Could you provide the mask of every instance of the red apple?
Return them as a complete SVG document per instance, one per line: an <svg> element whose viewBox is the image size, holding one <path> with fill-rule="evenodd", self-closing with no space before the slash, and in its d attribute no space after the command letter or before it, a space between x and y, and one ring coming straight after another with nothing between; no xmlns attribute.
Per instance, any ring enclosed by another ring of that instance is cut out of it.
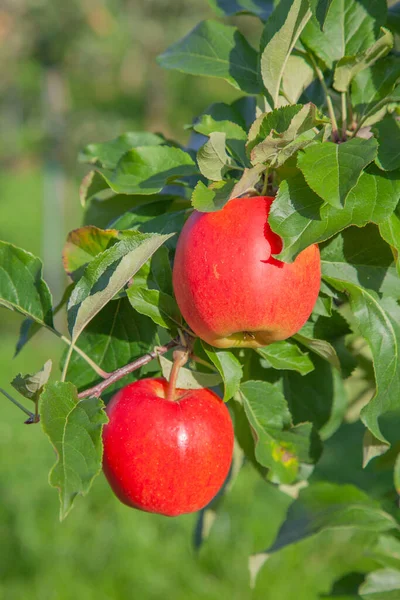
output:
<svg viewBox="0 0 400 600"><path fill-rule="evenodd" d="M251 197L230 200L221 211L209 213L194 212L187 221L178 240L173 273L174 292L180 309L189 326L201 339L218 348L237 347L260 347L275 341L285 339L296 333L308 319L316 302L320 286L320 258L318 246L312 245L301 252L293 263L285 263L275 259L272 255L279 253L282 247L281 238L272 231L267 221L273 197Z"/></svg>
<svg viewBox="0 0 400 600"><path fill-rule="evenodd" d="M229 411L221 399L209 389L188 390L175 389L175 400L167 400L168 383L163 379L155 378L137 381L123 388L111 400L107 407L109 422L104 428L103 439L104 445L103 466L104 472L114 492L123 503L141 510L171 516L197 511L210 502L222 486L228 474L232 458L234 434Z"/></svg>

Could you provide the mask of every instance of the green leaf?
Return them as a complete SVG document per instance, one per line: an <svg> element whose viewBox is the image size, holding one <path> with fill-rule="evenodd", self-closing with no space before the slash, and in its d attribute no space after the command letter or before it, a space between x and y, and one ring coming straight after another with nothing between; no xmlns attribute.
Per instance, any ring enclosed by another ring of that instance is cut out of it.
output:
<svg viewBox="0 0 400 600"><path fill-rule="evenodd" d="M90 144L83 149L79 155L80 162L92 164L108 169L114 169L119 161L125 153L134 148L148 146L158 146L166 143L165 139L159 135L147 132L128 132L110 141L96 144Z"/></svg>
<svg viewBox="0 0 400 600"><path fill-rule="evenodd" d="M312 422L318 431L321 439L325 440L332 436L342 423L348 404L346 393L340 373L325 360L314 355L312 365L313 371L304 376L294 372L288 371L284 373L283 386L284 394L289 406L294 423Z"/></svg>
<svg viewBox="0 0 400 600"><path fill-rule="evenodd" d="M152 147L146 146L136 148L125 153L116 166L114 171L104 170L99 171L114 192L124 194L136 194L151 195L160 192L168 184L181 177L195 175L199 172L194 162L188 153L178 148L163 146Z"/></svg>
<svg viewBox="0 0 400 600"><path fill-rule="evenodd" d="M259 463L270 470L269 478L280 483L291 483L297 478L300 462L312 462L315 455L315 449L312 445L312 424L302 424L296 427L292 427L290 413L285 399L280 391L272 384L260 381L247 381L241 385L240 390L245 412L256 437L256 458Z"/></svg>
<svg viewBox="0 0 400 600"><path fill-rule="evenodd" d="M308 354L309 353L303 353L297 345L290 341L278 341L267 346L256 350L259 355L267 362L267 367L271 367L280 370L292 370L296 371L302 375L305 375L313 370L314 366Z"/></svg>
<svg viewBox="0 0 400 600"><path fill-rule="evenodd" d="M93 198L90 202L85 212L84 219L84 225L93 225L105 229L109 227L114 227L118 229L125 229L129 227L115 225L121 216L129 211L146 210L146 206L149 211L153 210L152 216L166 212L177 210L184 207L185 200L181 197L173 196L169 194L160 193L155 195L115 195L108 199ZM159 210L164 204L164 209ZM156 204L160 208L154 208Z"/></svg>
<svg viewBox="0 0 400 600"><path fill-rule="evenodd" d="M236 140L241 140L245 141L247 139L247 135L243 128L238 124L229 120L215 119L211 114L203 114L193 126L194 131L206 136L210 136L214 132L224 133L227 139Z"/></svg>
<svg viewBox="0 0 400 600"><path fill-rule="evenodd" d="M52 365L52 361L48 360L44 365L41 370L32 375L28 375L23 376L19 374L14 378L11 384L21 395L35 402L37 401L42 391L50 376Z"/></svg>
<svg viewBox="0 0 400 600"><path fill-rule="evenodd" d="M379 141L378 155L376 161L377 165L382 169L386 171L392 171L400 168L400 124L398 120L391 116L386 116L381 122L377 123L372 127L377 136Z"/></svg>
<svg viewBox="0 0 400 600"><path fill-rule="evenodd" d="M309 4L308 0L281 0L268 20L266 24L262 35L260 47L260 61L261 77L268 95L267 98L273 109L277 108L281 83L284 71L289 57L299 37L311 15Z"/></svg>
<svg viewBox="0 0 400 600"><path fill-rule="evenodd" d="M285 98L292 104L296 104L304 92L315 78L315 73L314 68L310 59L306 54L294 51L288 58L281 82L281 91Z"/></svg>
<svg viewBox="0 0 400 600"><path fill-rule="evenodd" d="M304 346L328 362L336 369L340 372L340 362L337 355L336 351L332 345L325 340L321 339L317 339L304 334L304 327L300 332L294 335L293 339L297 341Z"/></svg>
<svg viewBox="0 0 400 600"><path fill-rule="evenodd" d="M274 4L273 0L265 0L261 3L256 0L208 0L211 7L220 15L231 16L239 14L250 14L255 15L265 20L273 10Z"/></svg>
<svg viewBox="0 0 400 600"><path fill-rule="evenodd" d="M143 234L136 232L126 232L125 238L99 255L87 266L83 276L78 282L71 295L68 305L68 325L73 342L75 341L88 323L133 276L158 248L168 239L170 235Z"/></svg>
<svg viewBox="0 0 400 600"><path fill-rule="evenodd" d="M253 164L266 163L274 167L279 167L291 156L299 150L312 142L319 134L314 131L315 126L326 121L313 104L309 103L304 106L300 105L283 107L262 115L255 121L249 132L249 142L247 146Z"/></svg>
<svg viewBox="0 0 400 600"><path fill-rule="evenodd" d="M190 370L184 367L179 370L176 387L180 389L192 389L211 388L220 384L222 380L220 374L208 373ZM164 378L168 380L174 363L163 356L158 356Z"/></svg>
<svg viewBox="0 0 400 600"><path fill-rule="evenodd" d="M388 14L387 24L395 33L400 34L400 2L395 3L397 4L393 4L389 7Z"/></svg>
<svg viewBox="0 0 400 600"><path fill-rule="evenodd" d="M174 298L167 294L158 290L132 285L127 291L128 298L133 308L141 314L148 316L154 322L162 327L176 332L176 328L182 324L182 318L178 307Z"/></svg>
<svg viewBox="0 0 400 600"><path fill-rule="evenodd" d="M349 228L332 239L323 248L321 253L322 265L322 272L324 276L345 280L370 290L396 298L400 298L400 280L393 262L393 256L389 246L383 241L376 226L371 223L362 228Z"/></svg>
<svg viewBox="0 0 400 600"><path fill-rule="evenodd" d="M397 271L400 277L400 205L398 205L394 213L393 213L386 219L380 223L379 228L380 233L384 240L391 246L394 257L396 261L397 267Z"/></svg>
<svg viewBox="0 0 400 600"><path fill-rule="evenodd" d="M340 59L336 65L334 73L334 88L338 91L343 92L347 92L354 77L361 71L371 66L379 59L387 55L392 48L394 43L393 36L389 30L381 27L380 36L369 48L354 56L346 56Z"/></svg>
<svg viewBox="0 0 400 600"><path fill-rule="evenodd" d="M368 574L364 582L359 589L359 594L363 600L397 600L400 596L400 570L390 569L380 569Z"/></svg>
<svg viewBox="0 0 400 600"><path fill-rule="evenodd" d="M173 45L157 59L159 63L164 68L177 70L194 75L199 75L223 78L238 89L250 94L257 94L260 90L257 65L257 53L248 43L236 27L229 26L213 21L204 21L195 27L185 38Z"/></svg>
<svg viewBox="0 0 400 600"><path fill-rule="evenodd" d="M232 166L232 162L226 151L226 134L219 132L211 132L209 138L209 139L199 150L197 154L197 161L201 172L203 176L210 180L219 182L223 179L224 175L230 166Z"/></svg>
<svg viewBox="0 0 400 600"><path fill-rule="evenodd" d="M331 529L355 527L360 530L378 532L382 532L399 528L394 519L387 513L383 511L378 503L370 498L366 493L351 485L340 485L324 482L314 482L308 487L300 491L299 498L289 508L288 515L273 545L268 549L269 553L277 551L288 545L320 532L325 529Z"/></svg>
<svg viewBox="0 0 400 600"><path fill-rule="evenodd" d="M222 209L225 205L234 195L235 181L232 180L228 181L221 181L210 184L209 187L205 186L200 180L193 191L192 200L192 204L195 209L201 212L214 212Z"/></svg>
<svg viewBox="0 0 400 600"><path fill-rule="evenodd" d="M201 212L214 212L222 209L229 200L242 196L250 192L254 192L255 186L259 181L262 173L265 169L264 165L260 164L250 169L245 169L241 178L237 182L233 180L214 182L206 187L200 180L193 191L192 200L192 204L195 209Z"/></svg>
<svg viewBox="0 0 400 600"><path fill-rule="evenodd" d="M160 343L158 338L156 325L148 318L137 313L131 306L127 297L109 302L88 324L80 336L77 345L100 367L107 372L112 372L153 350ZM67 379L75 384L79 390L85 389L98 383L99 378L89 365L78 353L74 352L71 358L67 374ZM141 377L141 370L139 369L119 382L113 387L107 388L107 394L136 379ZM158 365L153 369L157 370Z"/></svg>
<svg viewBox="0 0 400 600"><path fill-rule="evenodd" d="M109 186L99 172L93 170L88 172L83 179L80 186L79 191L79 195L82 207L84 207L90 199L104 191L109 189Z"/></svg>
<svg viewBox="0 0 400 600"><path fill-rule="evenodd" d="M313 15L314 15L319 23L322 30L324 26L325 20L333 0L310 0L310 3Z"/></svg>
<svg viewBox="0 0 400 600"><path fill-rule="evenodd" d="M355 111L355 116L357 121L363 120L367 121L370 117L386 104L393 101L393 91L400 78L400 62L397 57L392 56L388 56L377 63L370 68L364 70L357 74L352 83L351 90L351 98Z"/></svg>
<svg viewBox="0 0 400 600"><path fill-rule="evenodd" d="M354 56L371 47L375 42L381 26L385 25L387 8L386 0L365 0L361 3L356 0L332 0L330 7L326 15L323 31L315 18L310 19L301 36L301 40L306 47L312 50L314 54L324 61L327 67L332 68L335 62L346 56Z"/></svg>
<svg viewBox="0 0 400 600"><path fill-rule="evenodd" d="M326 202L332 206L340 209L344 204L349 193L356 185L364 168L376 158L378 147L377 141L373 138L366 140L355 138L343 144L337 144L329 142L309 146L299 153L297 164L309 186Z"/></svg>
<svg viewBox="0 0 400 600"><path fill-rule="evenodd" d="M90 261L99 254L116 243L119 238L119 232L114 229L103 230L93 226L86 226L72 231L68 235L67 240L64 246L62 255L63 265L66 272L74 281L78 280L82 275L84 269Z"/></svg>
<svg viewBox="0 0 400 600"><path fill-rule="evenodd" d="M375 437L384 444L389 445L382 433L379 424L379 417L384 414L400 407L400 399L398 391L400 383L400 365L399 356L400 334L400 308L393 299L388 298L379 302L373 292L367 290L347 281L325 277L326 281L339 290L348 294L351 309L360 332L369 345L373 357L376 386L376 392L373 398L363 409L361 413L361 419Z"/></svg>
<svg viewBox="0 0 400 600"><path fill-rule="evenodd" d="M283 249L277 258L284 261L291 261L297 256L299 252L313 243L325 241L340 231L351 225L363 226L370 221L379 224L390 216L397 204L400 191L400 183L397 173L386 173L373 166L362 174L357 184L349 194L344 208L337 209L328 204L324 205L322 199L309 188L302 174L298 173L293 177L281 183L277 196L271 207L269 222L274 232L278 234L283 240Z"/></svg>
<svg viewBox="0 0 400 600"><path fill-rule="evenodd" d="M35 321L41 325L53 328L52 298L48 287L42 278L42 264L40 260L30 253L9 243L0 241L0 305L17 312Z"/></svg>
<svg viewBox="0 0 400 600"><path fill-rule="evenodd" d="M173 295L172 276L172 272L168 249L164 246L161 246L153 255L150 263L151 277L159 290L171 296Z"/></svg>
<svg viewBox="0 0 400 600"><path fill-rule="evenodd" d="M239 388L241 380L243 376L243 372L241 364L232 352L216 349L202 341L202 347L207 355L219 372L222 378L224 385L224 401L226 402L236 394Z"/></svg>
<svg viewBox="0 0 400 600"><path fill-rule="evenodd" d="M50 473L49 481L52 486L58 488L60 499L60 518L64 519L72 508L74 500L77 495L86 495L90 488L93 480L101 471L102 459L102 427L107 421L103 403L100 399L90 398L78 401L76 388L70 383L58 382L54 384L47 385L41 397L40 406L41 421L43 430L48 436L57 454L57 461Z"/></svg>

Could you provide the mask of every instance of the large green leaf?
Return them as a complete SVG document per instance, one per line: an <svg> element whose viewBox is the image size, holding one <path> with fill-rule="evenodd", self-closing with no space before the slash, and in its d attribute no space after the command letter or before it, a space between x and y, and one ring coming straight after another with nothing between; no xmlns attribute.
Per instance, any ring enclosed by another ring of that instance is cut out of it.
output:
<svg viewBox="0 0 400 600"><path fill-rule="evenodd" d="M16 311L42 325L53 328L52 298L48 286L42 278L42 264L40 260L30 253L9 243L0 241L0 306Z"/></svg>
<svg viewBox="0 0 400 600"><path fill-rule="evenodd" d="M379 228L380 233L383 238L392 248L393 253L396 260L398 274L400 275L400 205L398 205L394 213L393 213L386 219L380 223Z"/></svg>
<svg viewBox="0 0 400 600"><path fill-rule="evenodd" d="M89 490L93 480L101 471L102 459L102 427L107 421L102 399L90 398L78 401L76 388L70 383L59 382L47 385L41 397L40 406L41 423L44 431L48 436L57 454L57 461L50 473L49 481L52 486L58 488L60 499L60 519L65 518L71 509L75 498L79 495L85 495Z"/></svg>
<svg viewBox="0 0 400 600"><path fill-rule="evenodd" d="M355 56L346 56L339 60L335 67L334 78L334 84L335 89L341 92L347 92L352 80L358 73L374 64L379 59L387 55L393 46L393 36L389 30L382 28L378 39L373 45Z"/></svg>
<svg viewBox="0 0 400 600"><path fill-rule="evenodd" d="M299 100L303 93L315 78L315 73L313 65L308 55L299 52L293 51L289 57L284 70L281 85L281 91L284 97L292 104L296 104Z"/></svg>
<svg viewBox="0 0 400 600"><path fill-rule="evenodd" d="M136 232L126 232L124 239L94 258L87 267L82 277L77 283L71 295L68 305L68 326L73 341L75 341L88 323L134 275L160 246L168 239L170 235L143 234Z"/></svg>
<svg viewBox="0 0 400 600"><path fill-rule="evenodd" d="M282 182L276 198L271 207L269 222L272 228L283 239L283 249L277 258L287 261L293 260L299 252L313 243L325 241L340 231L351 225L364 226L367 222L381 223L391 215L397 204L400 191L400 182L398 178L398 172L388 173L379 170L372 165L361 176L357 184L350 192L347 197L345 207L339 209L323 203L322 199L308 186L302 174L297 173L291 178Z"/></svg>
<svg viewBox="0 0 400 600"><path fill-rule="evenodd" d="M173 334L176 334L176 328L182 325L182 317L176 302L174 298L168 294L155 289L149 289L136 285L132 285L127 291L128 298L133 308L141 314L147 316L159 326L172 330Z"/></svg>
<svg viewBox="0 0 400 600"><path fill-rule="evenodd" d="M134 148L146 146L156 146L167 143L162 136L147 132L128 132L110 141L101 143L87 145L79 154L79 158L81 162L93 164L109 169L113 169L125 153Z"/></svg>
<svg viewBox="0 0 400 600"><path fill-rule="evenodd" d="M291 370L296 371L302 375L305 375L313 370L314 366L308 354L301 351L298 345L289 340L284 341L278 341L262 348L258 348L256 351L264 360L265 366L280 370Z"/></svg>
<svg viewBox="0 0 400 600"><path fill-rule="evenodd" d="M292 371L285 371L284 376L284 394L287 401L295 424L307 421L312 422L318 430L321 438L325 440L332 436L341 424L348 406L346 393L340 373L325 360L315 355L312 363L314 370L304 377Z"/></svg>
<svg viewBox="0 0 400 600"><path fill-rule="evenodd" d="M379 28L385 24L387 8L386 0L365 0L361 3L356 0L332 0L331 4L326 16L322 32L318 21L313 17L306 26L301 37L302 42L309 48L331 68L335 62L346 56L355 56L373 45L379 32Z"/></svg>
<svg viewBox="0 0 400 600"><path fill-rule="evenodd" d="M222 377L224 384L224 401L227 401L237 393L243 374L242 366L236 357L231 352L217 349L203 342L202 343L203 349Z"/></svg>
<svg viewBox="0 0 400 600"><path fill-rule="evenodd" d="M281 0L272 14L268 19L262 34L260 52L261 56L260 61L260 67L262 80L267 93L267 99L272 108L277 108L282 78L289 57L298 39L311 15L310 6L308 0Z"/></svg>
<svg viewBox="0 0 400 600"><path fill-rule="evenodd" d="M380 122L375 124L373 128L377 135L379 140L379 148L376 162L379 167L387 171L392 171L400 168L400 124L398 120L392 116L388 116Z"/></svg>
<svg viewBox="0 0 400 600"><path fill-rule="evenodd" d="M379 503L370 498L366 493L351 485L339 485L332 483L320 482L312 484L300 492L299 497L289 508L288 515L273 545L269 548L267 552L275 552L287 545L298 541L325 529L355 527L361 530L377 532L384 532L393 529L398 529L398 525L392 516L382 510Z"/></svg>
<svg viewBox="0 0 400 600"><path fill-rule="evenodd" d="M314 144L302 150L299 154L297 164L310 188L315 192L326 202L332 206L339 209L343 206L349 193L356 185L364 168L373 161L377 154L378 144L374 138L367 140L355 138L343 144L336 144L328 141L322 144Z"/></svg>
<svg viewBox="0 0 400 600"><path fill-rule="evenodd" d="M93 226L86 226L74 230L69 233L64 247L62 256L64 269L71 278L76 281L81 277L84 269L93 258L108 248L114 245L119 240L119 231L112 229L103 230Z"/></svg>
<svg viewBox="0 0 400 600"><path fill-rule="evenodd" d="M204 21L198 25L183 39L172 46L157 59L163 68L174 69L195 75L202 75L223 78L237 88L250 94L257 94L260 90L257 66L257 53L248 43L236 27L229 26L213 21Z"/></svg>
<svg viewBox="0 0 400 600"><path fill-rule="evenodd" d="M389 444L380 430L379 419L386 412L400 409L400 397L398 392L400 384L400 362L399 358L400 336L400 307L391 297L379 302L375 293L344 280L325 277L326 281L339 290L348 294L351 308L361 335L365 338L372 352L376 384L376 392L373 398L363 409L361 413L361 418L376 440L380 442L381 454Z"/></svg>
<svg viewBox="0 0 400 600"><path fill-rule="evenodd" d="M100 367L107 372L111 372L131 362L152 350L159 342L156 325L148 318L139 314L133 310L127 298L110 301L91 321L79 337L78 346ZM80 357L78 353L74 353L71 358L67 374L67 379L75 384L79 390L89 387L98 382L98 377L84 359ZM129 380L137 379L142 371L136 370ZM128 380L124 379L124 385Z"/></svg>
<svg viewBox="0 0 400 600"><path fill-rule="evenodd" d="M164 193L152 195L129 195L119 194L106 199L94 198L92 199L86 209L84 217L84 225L93 225L104 229L110 227L120 229L125 229L129 227L114 225L122 215L130 211L151 211L152 216L171 211L178 210L184 207L185 203L185 199L180 196L179 197Z"/></svg>
<svg viewBox="0 0 400 600"><path fill-rule="evenodd" d="M399 299L400 295L400 280L393 261L393 255L389 246L382 239L378 229L373 223L361 228L348 228L324 245L321 254L323 275L348 281L367 289Z"/></svg>
<svg viewBox="0 0 400 600"><path fill-rule="evenodd" d="M291 423L291 416L285 399L281 392L273 385L264 381L247 381L240 386L240 392L247 417L256 437L255 455L258 462L269 469L269 478L282 483L292 483L298 475L300 463L310 463L315 462L318 452L311 424L305 423L293 427Z"/></svg>
<svg viewBox="0 0 400 600"><path fill-rule="evenodd" d="M371 117L383 104L393 101L393 91L400 78L400 62L397 57L392 56L388 56L370 68L364 70L357 74L352 83L351 90L351 95L352 103L355 109L355 115L359 120Z"/></svg>
<svg viewBox="0 0 400 600"><path fill-rule="evenodd" d="M135 194L152 195L160 192L168 184L181 177L189 176L197 174L198 170L190 154L178 148L163 146L146 146L133 149L124 154L113 171L102 169L101 173L113 191L119 194Z"/></svg>

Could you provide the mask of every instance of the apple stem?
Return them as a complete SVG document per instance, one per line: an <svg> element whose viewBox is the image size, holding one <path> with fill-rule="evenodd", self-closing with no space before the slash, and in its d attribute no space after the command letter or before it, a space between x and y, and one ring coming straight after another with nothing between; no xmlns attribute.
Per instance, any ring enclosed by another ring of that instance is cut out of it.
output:
<svg viewBox="0 0 400 600"><path fill-rule="evenodd" d="M174 360L172 368L170 374L168 387L166 397L167 400L171 401L175 401L176 388L177 380L180 368L185 365L189 357L189 353L190 353L188 349L180 349L174 351L173 356Z"/></svg>

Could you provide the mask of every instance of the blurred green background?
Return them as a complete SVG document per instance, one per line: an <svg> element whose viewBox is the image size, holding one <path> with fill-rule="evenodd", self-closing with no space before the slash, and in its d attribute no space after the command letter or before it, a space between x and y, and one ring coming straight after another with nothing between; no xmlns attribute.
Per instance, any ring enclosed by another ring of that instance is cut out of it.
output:
<svg viewBox="0 0 400 600"><path fill-rule="evenodd" d="M204 0L2 0L0 11L0 238L29 250L44 259L45 275L57 302L66 283L61 266L61 251L68 231L80 225L83 216L77 192L84 170L76 161L78 150L88 143L110 139L128 130L160 131L183 142L188 138L183 127L212 102L234 100L237 92L219 80L198 79L174 72L165 72L154 62L157 55L202 20L213 15ZM206 545L196 554L192 543L196 514L172 519L137 512L118 503L102 477L98 477L88 498L80 499L65 523L58 523L58 495L47 483L48 472L54 461L54 453L39 426L25 426L24 415L1 395L0 442L0 600L95 600L205 600L221 599L312 600L330 592L335 575L329 572L329 538L310 546L292 547L270 558L254 595L249 588L248 555L266 549L272 542L292 499L261 479L246 465L224 504ZM352 481L381 498L392 488L390 468L371 477L372 467L361 473L362 425L346 425L330 441L314 477L341 482ZM56 368L62 351L61 343L46 332L38 333L14 360L14 350L21 319L17 314L0 309L0 386L12 393L9 383L16 374L37 371L50 356ZM240 27L252 40L261 30L255 19L240 17ZM346 467L338 474L338 461ZM335 598L341 598L339 585Z"/></svg>

